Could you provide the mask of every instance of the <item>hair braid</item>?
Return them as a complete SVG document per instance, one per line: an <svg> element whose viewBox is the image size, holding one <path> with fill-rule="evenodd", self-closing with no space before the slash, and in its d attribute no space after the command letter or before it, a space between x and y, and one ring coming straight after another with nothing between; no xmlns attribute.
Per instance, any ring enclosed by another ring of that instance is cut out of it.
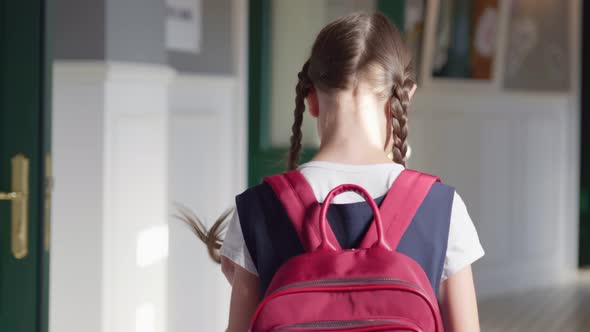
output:
<svg viewBox="0 0 590 332"><path fill-rule="evenodd" d="M309 60L303 65L302 71L298 73L298 82L296 86L296 92L294 116L294 121L292 127L292 133L290 141L291 145L289 153L288 166L289 171L297 168L300 156L302 145L302 138L303 134L301 129L303 121L303 116L305 109L305 100L312 86L312 83L308 76Z"/></svg>
<svg viewBox="0 0 590 332"><path fill-rule="evenodd" d="M414 83L411 79L407 79L401 84L393 84L392 89L392 94L390 106L392 118L391 120L393 144L392 149L393 160L397 163L401 164L405 166L407 157L408 144L407 140L408 136L408 121L409 93Z"/></svg>

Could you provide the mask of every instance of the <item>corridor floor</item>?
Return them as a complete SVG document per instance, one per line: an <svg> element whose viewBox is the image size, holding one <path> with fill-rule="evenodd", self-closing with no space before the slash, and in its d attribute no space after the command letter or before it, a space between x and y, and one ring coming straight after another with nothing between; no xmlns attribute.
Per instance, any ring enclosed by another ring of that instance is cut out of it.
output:
<svg viewBox="0 0 590 332"><path fill-rule="evenodd" d="M574 284L551 289L531 291L483 301L479 305L481 328L482 332L527 332L538 331L551 332L555 331L564 332L590 332L590 270L581 272L578 282Z"/></svg>

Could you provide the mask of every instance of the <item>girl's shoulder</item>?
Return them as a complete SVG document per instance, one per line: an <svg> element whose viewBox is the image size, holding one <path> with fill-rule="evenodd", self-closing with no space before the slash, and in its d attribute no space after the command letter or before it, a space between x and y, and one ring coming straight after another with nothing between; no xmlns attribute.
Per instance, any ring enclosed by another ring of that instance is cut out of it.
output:
<svg viewBox="0 0 590 332"><path fill-rule="evenodd" d="M313 195L320 204L332 189L343 184L355 184L364 188L375 199L385 196L401 173L405 170L404 166L394 163L387 163L363 165L355 165L318 161L312 161L301 165L297 170L299 174L298 179L306 183L298 188L304 188L308 197ZM265 180L262 183L252 186L236 197L236 203L242 202L249 206L258 205L252 202L264 204L276 203L276 194L271 186ZM438 182L431 189L433 196L456 196L454 187L446 183ZM354 193L345 193L336 197L334 202L338 204L356 203L364 200Z"/></svg>

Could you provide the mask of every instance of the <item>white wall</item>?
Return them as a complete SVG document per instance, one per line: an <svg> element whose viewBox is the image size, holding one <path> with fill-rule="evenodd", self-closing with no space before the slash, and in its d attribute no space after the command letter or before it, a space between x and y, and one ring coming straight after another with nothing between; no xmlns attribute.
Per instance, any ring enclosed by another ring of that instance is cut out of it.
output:
<svg viewBox="0 0 590 332"><path fill-rule="evenodd" d="M248 54L247 43L247 2L234 0L233 18L234 22L233 40L235 76L178 75L171 86L170 95L170 152L169 185L171 213L176 213L175 203L179 203L189 208L210 225L224 210L233 206L235 195L245 189L247 182L247 102L246 90ZM229 310L230 287L220 271L220 267L211 261L203 244L180 221L172 220L170 224L169 290L169 331L180 332L203 331L222 331L226 329Z"/></svg>
<svg viewBox="0 0 590 332"><path fill-rule="evenodd" d="M110 74L106 83L105 142L104 204L105 218L103 224L104 236L103 303L105 331L167 331L167 291L166 287L168 263L168 149L168 87L174 73L166 66L109 64Z"/></svg>
<svg viewBox="0 0 590 332"><path fill-rule="evenodd" d="M171 88L170 155L170 196L172 202L181 204L189 208L210 225L225 210L233 205L233 197L238 189L233 179L234 166L232 116L235 111L235 101L236 79L231 77L178 76ZM219 266L211 261L203 244L180 221L172 220L170 226L170 260L169 264L170 318L170 331L192 331L197 326L204 331L222 331L227 320L229 297L229 288L221 273ZM177 211L174 204L170 207L173 214Z"/></svg>
<svg viewBox="0 0 590 332"><path fill-rule="evenodd" d="M50 330L61 332L87 330L99 332L128 331L194 331L196 327L205 331L224 330L228 315L229 287L217 265L210 260L202 243L181 223L170 216L176 212L175 203L180 203L193 210L205 220L213 220L225 209L232 206L234 195L246 187L246 110L244 77L246 58L240 58L241 77L178 75L169 85L173 73L165 67L81 62L60 62L55 64L53 138L55 185L53 213L51 279Z"/></svg>
<svg viewBox="0 0 590 332"><path fill-rule="evenodd" d="M81 69L64 67L58 64L54 67L52 137L53 170L55 181L54 193L52 197L51 236L50 293L49 313L50 317L50 331L76 331L82 329L91 332L102 332L102 294L103 244L104 194L103 189L104 167L104 88L105 72L101 66L87 66L81 76Z"/></svg>
<svg viewBox="0 0 590 332"><path fill-rule="evenodd" d="M577 251L570 244L578 239L576 211L577 187L571 180L577 172L577 157L571 154L577 130L573 119L578 110L572 105L567 95L489 93L468 95L450 91L424 91L416 98L411 119L411 143L413 151L410 167L415 167L438 175L445 181L456 187L466 203L477 228L487 256L473 266L479 293L483 296L564 282L575 277Z"/></svg>
<svg viewBox="0 0 590 332"><path fill-rule="evenodd" d="M161 66L95 62L68 62L56 62L54 68L53 143L55 186L52 214L52 258L50 270L50 330L62 332L83 330L100 332L135 331L166 331L167 305L166 288L168 245L167 215L168 209L168 124L168 87L173 71Z"/></svg>

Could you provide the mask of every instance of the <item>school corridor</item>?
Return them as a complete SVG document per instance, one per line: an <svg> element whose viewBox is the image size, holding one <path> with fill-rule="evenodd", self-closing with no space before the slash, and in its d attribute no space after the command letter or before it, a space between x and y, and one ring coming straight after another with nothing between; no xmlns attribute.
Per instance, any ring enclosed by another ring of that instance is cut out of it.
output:
<svg viewBox="0 0 590 332"><path fill-rule="evenodd" d="M579 332L588 331L590 324L590 271L586 270L580 272L577 280L569 284L547 288L525 291L483 300L479 304L482 332L522 332L545 331L564 331Z"/></svg>
<svg viewBox="0 0 590 332"><path fill-rule="evenodd" d="M264 176L284 171L291 142L298 78L318 31L335 18L355 12L381 12L398 26L415 62L417 88L408 107L408 167L435 174L460 193L486 254L472 265L482 332L590 332L590 1L575 0L15 0L0 0L0 332L222 332L227 326L231 290L218 265L211 260L204 244L176 217L183 212L193 213L210 228L219 216L235 205L235 195L260 182ZM317 126L307 107L302 119L302 163L319 149Z"/></svg>

